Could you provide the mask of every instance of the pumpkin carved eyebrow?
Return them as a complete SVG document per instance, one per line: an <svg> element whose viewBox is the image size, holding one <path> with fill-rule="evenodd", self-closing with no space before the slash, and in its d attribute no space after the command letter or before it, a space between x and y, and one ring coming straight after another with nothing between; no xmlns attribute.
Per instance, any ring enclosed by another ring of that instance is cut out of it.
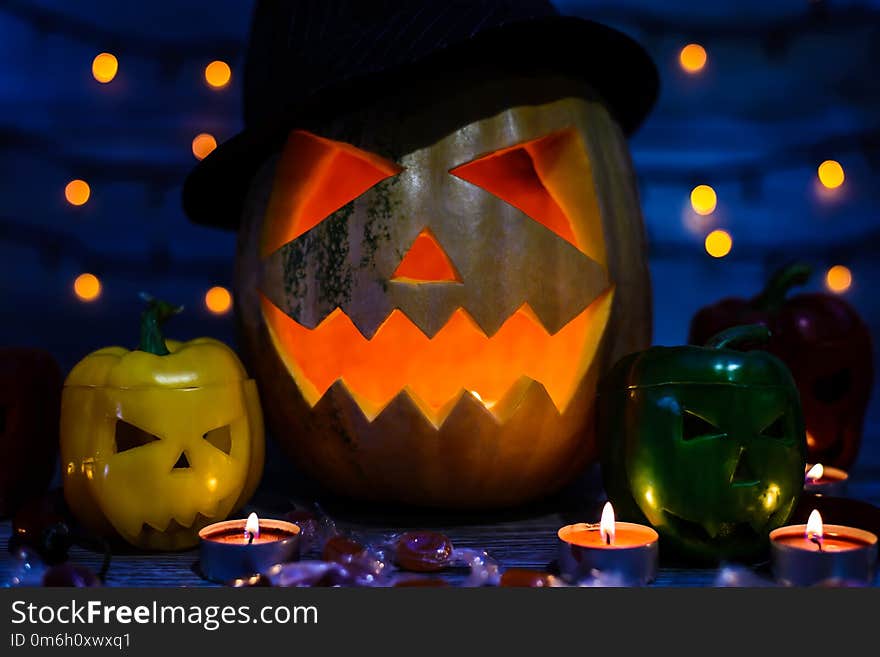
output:
<svg viewBox="0 0 880 657"><path fill-rule="evenodd" d="M573 130L568 129L489 153L469 162L451 169L449 173L479 187L510 204L575 246L580 248L570 220L558 203L547 183L551 169L565 166L561 154L574 137Z"/></svg>
<svg viewBox="0 0 880 657"><path fill-rule="evenodd" d="M273 187L268 205L262 244L263 256L267 255L306 232L383 180L398 174L404 169L399 165L378 155L364 151L349 144L321 137L303 130L293 130L289 135L277 166Z"/></svg>

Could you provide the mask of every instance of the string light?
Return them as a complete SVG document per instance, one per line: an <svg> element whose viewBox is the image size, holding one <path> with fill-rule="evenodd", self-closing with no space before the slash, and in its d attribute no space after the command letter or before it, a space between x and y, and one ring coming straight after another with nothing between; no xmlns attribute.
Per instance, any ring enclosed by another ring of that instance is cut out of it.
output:
<svg viewBox="0 0 880 657"><path fill-rule="evenodd" d="M711 214L716 209L717 203L717 196L713 188L708 185L698 185L692 190L690 198L693 210L698 214L705 216Z"/></svg>
<svg viewBox="0 0 880 657"><path fill-rule="evenodd" d="M231 70L229 66L226 62L219 60L215 60L208 64L205 69L204 74L206 82L212 87L218 89L225 87L229 82L231 78Z"/></svg>
<svg viewBox="0 0 880 657"><path fill-rule="evenodd" d="M71 205L78 206L84 205L90 199L90 187L86 181L79 179L73 179L65 187L65 198Z"/></svg>
<svg viewBox="0 0 880 657"><path fill-rule="evenodd" d="M709 233L705 239L705 249L708 254L716 258L721 258L729 254L732 248L733 243L732 238L728 232L718 229Z"/></svg>
<svg viewBox="0 0 880 657"><path fill-rule="evenodd" d="M90 302L96 300L100 295L102 286L98 277L90 273L83 273L76 277L73 287L76 295L81 301Z"/></svg>
<svg viewBox="0 0 880 657"><path fill-rule="evenodd" d="M224 314L229 311L232 304L232 296L226 288L220 286L216 286L209 289L206 293L204 299L207 309L214 314Z"/></svg>
<svg viewBox="0 0 880 657"><path fill-rule="evenodd" d="M703 70L707 62L707 53L704 47L698 44L692 43L683 47L679 54L680 65L684 71L690 74L696 74Z"/></svg>
<svg viewBox="0 0 880 657"><path fill-rule="evenodd" d="M97 55L92 62L92 75L97 81L103 84L108 83L114 79L118 70L118 59L112 54L104 52Z"/></svg>
<svg viewBox="0 0 880 657"><path fill-rule="evenodd" d="M829 189L834 189L839 187L844 183L845 177L844 171L840 163L834 160L826 160L819 165L818 170L818 176L822 185Z"/></svg>
<svg viewBox="0 0 880 657"><path fill-rule="evenodd" d="M834 265L826 271L825 280L827 288L831 291L839 294L847 291L850 287L852 283L852 275L850 269L842 265Z"/></svg>
<svg viewBox="0 0 880 657"><path fill-rule="evenodd" d="M211 134L205 133L201 133L194 138L192 142L192 151L197 160L201 160L211 153L217 146L216 140Z"/></svg>

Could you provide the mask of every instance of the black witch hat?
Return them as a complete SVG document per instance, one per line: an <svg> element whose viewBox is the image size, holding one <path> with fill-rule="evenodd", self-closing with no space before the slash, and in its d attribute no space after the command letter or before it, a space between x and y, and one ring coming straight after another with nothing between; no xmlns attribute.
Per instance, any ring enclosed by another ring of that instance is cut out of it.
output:
<svg viewBox="0 0 880 657"><path fill-rule="evenodd" d="M294 124L308 114L326 113L356 97L359 101L393 84L404 85L414 76L489 59L521 72L554 72L584 80L599 94L626 133L634 131L656 101L659 88L658 72L649 56L635 41L617 31L593 21L560 15L547 0L256 0L244 72L244 130L220 146L197 165L184 182L183 199L185 211L195 223L237 229L243 200L254 172L271 152L277 150Z"/></svg>

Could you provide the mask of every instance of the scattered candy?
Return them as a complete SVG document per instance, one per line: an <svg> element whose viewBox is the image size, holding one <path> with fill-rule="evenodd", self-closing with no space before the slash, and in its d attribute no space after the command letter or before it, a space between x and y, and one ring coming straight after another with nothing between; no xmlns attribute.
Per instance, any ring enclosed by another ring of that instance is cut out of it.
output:
<svg viewBox="0 0 880 657"><path fill-rule="evenodd" d="M266 575L257 573L248 577L232 579L227 585L234 588L267 587L271 587L272 585L271 579Z"/></svg>
<svg viewBox="0 0 880 657"><path fill-rule="evenodd" d="M397 538L395 545L395 562L402 569L417 572L432 572L441 570L449 565L449 560L453 550L453 545L449 538L443 534L431 531L413 531L404 533Z"/></svg>
<svg viewBox="0 0 880 657"><path fill-rule="evenodd" d="M313 561L302 561L280 564L269 570L266 574L273 586L284 587L342 586L344 582L349 581L348 571L341 565L335 562Z"/></svg>
<svg viewBox="0 0 880 657"><path fill-rule="evenodd" d="M366 547L355 540L342 535L337 535L328 539L325 544L322 553L322 560L336 562L344 565L351 562L356 559L364 557L367 551Z"/></svg>
<svg viewBox="0 0 880 657"><path fill-rule="evenodd" d="M519 568L512 568L505 571L500 577L499 586L506 587L553 587L564 586L560 579L546 572Z"/></svg>

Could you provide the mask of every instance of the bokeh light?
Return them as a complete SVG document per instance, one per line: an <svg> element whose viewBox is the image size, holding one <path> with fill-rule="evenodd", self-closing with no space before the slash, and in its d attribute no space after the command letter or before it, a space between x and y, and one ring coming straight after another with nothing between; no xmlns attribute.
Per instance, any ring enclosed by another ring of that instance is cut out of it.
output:
<svg viewBox="0 0 880 657"><path fill-rule="evenodd" d="M79 179L73 179L65 187L65 198L71 205L78 206L84 205L90 199L90 187L86 181Z"/></svg>
<svg viewBox="0 0 880 657"><path fill-rule="evenodd" d="M205 133L201 133L194 138L192 142L192 151L197 160L201 160L211 153L217 146L216 140L211 134Z"/></svg>
<svg viewBox="0 0 880 657"><path fill-rule="evenodd" d="M844 171L840 163L834 160L826 160L819 165L818 170L818 176L820 181L823 186L829 189L834 189L839 187L844 183L845 177Z"/></svg>
<svg viewBox="0 0 880 657"><path fill-rule="evenodd" d="M231 70L229 66L226 62L219 60L215 60L208 64L205 69L204 74L206 82L212 87L217 89L225 87L229 82L231 78Z"/></svg>
<svg viewBox="0 0 880 657"><path fill-rule="evenodd" d="M714 230L707 235L705 239L705 249L708 254L716 258L721 258L729 254L732 248L733 243L732 238L728 232L720 230Z"/></svg>
<svg viewBox="0 0 880 657"><path fill-rule="evenodd" d="M83 273L76 277L73 287L76 295L80 300L88 302L96 300L100 295L102 287L98 277L90 273Z"/></svg>
<svg viewBox="0 0 880 657"><path fill-rule="evenodd" d="M98 82L106 84L114 79L118 70L118 59L112 54L104 52L96 56L92 63L92 72L93 76Z"/></svg>
<svg viewBox="0 0 880 657"><path fill-rule="evenodd" d="M232 298L230 292L225 288L221 286L216 286L209 289L206 293L204 298L205 304L209 311L215 314L225 314L231 308L232 302Z"/></svg>
<svg viewBox="0 0 880 657"><path fill-rule="evenodd" d="M834 265L826 271L825 280L827 288L831 291L838 294L845 292L851 287L852 281L852 275L850 269L842 265Z"/></svg>
<svg viewBox="0 0 880 657"><path fill-rule="evenodd" d="M713 188L708 185L698 185L692 190L690 198L692 207L696 213L704 216L712 213L715 209L717 205L717 196Z"/></svg>
<svg viewBox="0 0 880 657"><path fill-rule="evenodd" d="M700 72L705 66L707 62L707 53L704 47L698 44L692 43L683 47L679 54L679 59L682 69L688 73L694 74Z"/></svg>

